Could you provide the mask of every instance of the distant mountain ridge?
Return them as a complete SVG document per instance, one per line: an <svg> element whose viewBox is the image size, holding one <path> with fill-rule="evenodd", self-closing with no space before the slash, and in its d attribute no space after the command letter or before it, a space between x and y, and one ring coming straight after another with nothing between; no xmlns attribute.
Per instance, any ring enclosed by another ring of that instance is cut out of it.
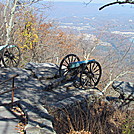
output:
<svg viewBox="0 0 134 134"><path fill-rule="evenodd" d="M119 55L123 55L123 54L118 47L120 48L121 47L132 43L130 54L131 55L133 55L134 45L133 41L134 37L134 8L132 8L132 5L128 5L120 6L121 5L110 6L106 8L99 12L99 8L104 4L96 4L90 3L90 4L86 6L82 3L78 2L55 2L53 6L49 12L47 12L51 15L48 18L56 20L58 24L60 29L67 31L70 30L75 31L73 32L77 34L82 33L89 35L87 34L91 34L95 35L98 39L103 33L103 35L100 40L104 42L109 43L112 45L110 46L99 46L96 48L101 50L106 51L112 48L113 49L118 52Z"/></svg>
<svg viewBox="0 0 134 134"><path fill-rule="evenodd" d="M110 6L106 8L101 11L99 11L99 8L104 5L103 4L99 4L91 3L86 6L84 3L78 2L54 2L52 8L51 6L51 10L48 11L48 12L51 18L55 18L55 19L63 17L74 16L89 16L100 15L98 16L105 15L110 15L108 16L115 15L115 16L122 15L130 15L128 16L134 15L134 7L132 8L131 9L131 5L127 5L121 6L120 5Z"/></svg>

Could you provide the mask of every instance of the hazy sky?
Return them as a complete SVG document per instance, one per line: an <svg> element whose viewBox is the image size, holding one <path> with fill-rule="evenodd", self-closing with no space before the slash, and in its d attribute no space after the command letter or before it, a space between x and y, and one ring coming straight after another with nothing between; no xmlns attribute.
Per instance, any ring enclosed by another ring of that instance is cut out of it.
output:
<svg viewBox="0 0 134 134"><path fill-rule="evenodd" d="M92 0L92 3L107 3L117 1L115 0ZM50 0L53 1L62 1L67 2L65 1L72 2L89 2L91 0Z"/></svg>

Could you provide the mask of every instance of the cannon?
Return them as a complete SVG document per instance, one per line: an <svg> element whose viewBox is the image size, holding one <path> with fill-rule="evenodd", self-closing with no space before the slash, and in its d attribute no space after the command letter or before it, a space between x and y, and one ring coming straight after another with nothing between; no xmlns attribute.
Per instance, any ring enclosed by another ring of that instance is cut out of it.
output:
<svg viewBox="0 0 134 134"><path fill-rule="evenodd" d="M14 45L3 45L1 46L0 47L0 63L3 63L4 67L17 67L19 65L20 59L20 50L18 46Z"/></svg>
<svg viewBox="0 0 134 134"><path fill-rule="evenodd" d="M94 59L90 60L80 61L79 57L77 55L73 54L68 54L70 55L65 56L62 60L59 67L59 73L60 77L66 78L66 80L73 80L74 82L74 86L76 87L80 87L80 86L84 88L94 88L99 82L101 77L102 71L100 64Z"/></svg>

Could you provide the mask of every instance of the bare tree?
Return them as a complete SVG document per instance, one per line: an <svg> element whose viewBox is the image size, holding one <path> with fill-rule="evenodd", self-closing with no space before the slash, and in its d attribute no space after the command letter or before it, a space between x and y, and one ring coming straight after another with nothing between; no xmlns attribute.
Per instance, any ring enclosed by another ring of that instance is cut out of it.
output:
<svg viewBox="0 0 134 134"><path fill-rule="evenodd" d="M15 17L15 15L18 11L19 13L19 10L26 7L27 6L29 6L33 4L34 3L36 3L42 0L30 0L26 1L20 0L5 0L7 1L3 1L4 9L3 14L3 18L2 20L4 21L0 28L0 30L5 29L6 36L5 37L5 44L9 44L11 37L11 32L14 27Z"/></svg>

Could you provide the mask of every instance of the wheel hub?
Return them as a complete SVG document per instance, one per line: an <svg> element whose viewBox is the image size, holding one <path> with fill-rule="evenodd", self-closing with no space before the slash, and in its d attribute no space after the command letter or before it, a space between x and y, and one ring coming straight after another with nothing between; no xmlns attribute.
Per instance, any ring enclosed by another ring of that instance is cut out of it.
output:
<svg viewBox="0 0 134 134"><path fill-rule="evenodd" d="M90 78L93 78L94 76L94 74L92 72L88 72L87 76Z"/></svg>
<svg viewBox="0 0 134 134"><path fill-rule="evenodd" d="M6 53L3 55L11 59L11 61L14 57L15 56L11 53Z"/></svg>
<svg viewBox="0 0 134 134"><path fill-rule="evenodd" d="M84 70L84 73L87 77L91 79L92 78L94 77L94 74L91 70L90 72L86 70L85 72Z"/></svg>

